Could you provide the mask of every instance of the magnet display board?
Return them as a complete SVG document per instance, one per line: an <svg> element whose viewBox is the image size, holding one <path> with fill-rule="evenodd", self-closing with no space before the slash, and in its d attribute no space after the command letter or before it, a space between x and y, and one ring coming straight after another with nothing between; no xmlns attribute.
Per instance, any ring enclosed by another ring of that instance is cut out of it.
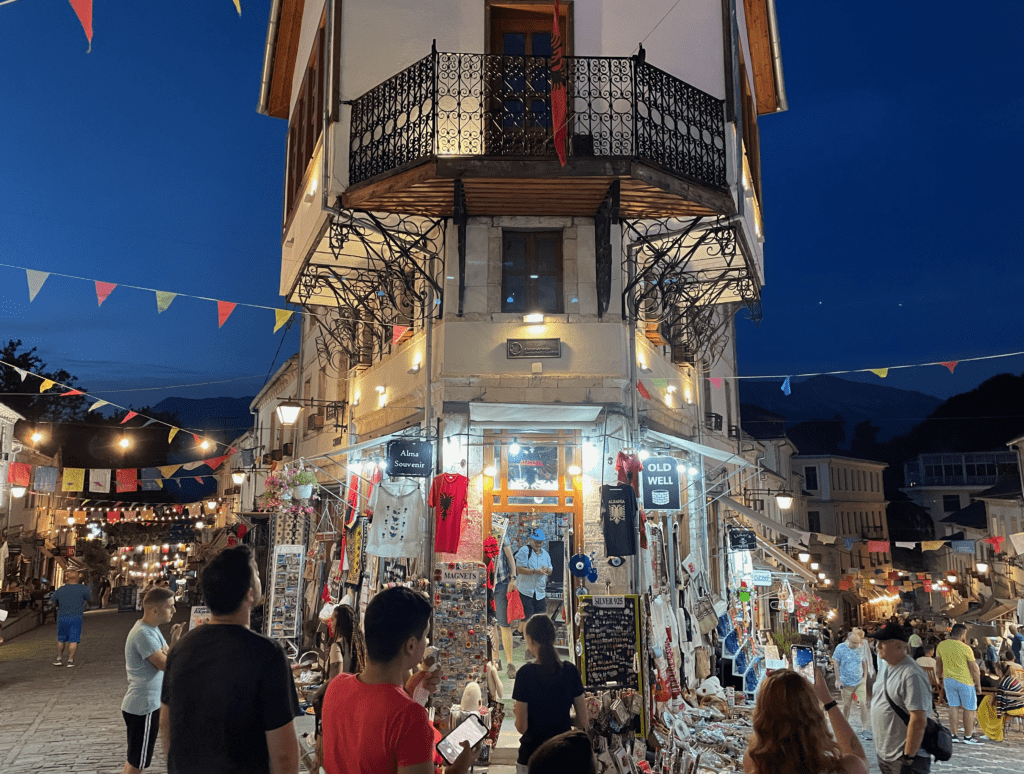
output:
<svg viewBox="0 0 1024 774"><path fill-rule="evenodd" d="M581 620L580 635L580 664L583 683L589 691L631 689L643 692L643 681L639 661L641 638L641 623L639 599L637 595L623 595L607 596L581 595L579 599Z"/></svg>
<svg viewBox="0 0 1024 774"><path fill-rule="evenodd" d="M436 565L434 572L434 615L432 644L437 647L441 676L440 686L434 696L434 705L441 717L448 717L453 706L459 704L467 682L471 680L480 683L482 700L486 703L488 697L485 669L488 653L486 569L480 563L446 563Z"/></svg>
<svg viewBox="0 0 1024 774"><path fill-rule="evenodd" d="M278 545L274 549L270 571L269 631L268 635L273 638L292 638L297 636L299 632L302 579L302 561L305 548L301 545Z"/></svg>

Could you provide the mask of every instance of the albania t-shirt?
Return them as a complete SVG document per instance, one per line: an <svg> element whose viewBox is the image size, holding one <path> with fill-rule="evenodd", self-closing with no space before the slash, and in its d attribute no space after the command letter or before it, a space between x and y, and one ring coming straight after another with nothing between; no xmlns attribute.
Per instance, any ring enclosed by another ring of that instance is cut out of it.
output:
<svg viewBox="0 0 1024 774"><path fill-rule="evenodd" d="M270 774L270 762L265 733L290 723L300 713L293 677L282 648L276 642L241 625L204 624L186 634L169 653L160 700L169 707L170 735L169 774Z"/></svg>
<svg viewBox="0 0 1024 774"><path fill-rule="evenodd" d="M637 554L637 517L638 507L636 493L630 484L621 484L616 486L602 485L602 498L601 513L606 552L607 556L631 556Z"/></svg>
<svg viewBox="0 0 1024 774"><path fill-rule="evenodd" d="M522 736L517 761L525 766L539 746L552 737L570 730L570 717L569 712L575 698L582 695L584 690L579 673L574 664L564 660L557 671L552 672L550 667L543 667L535 663L526 664L517 671L513 692L513 700L527 703L528 728Z"/></svg>
<svg viewBox="0 0 1024 774"><path fill-rule="evenodd" d="M373 513L373 518L366 544L366 553L383 558L402 558L419 556L422 550L424 513L422 494L417 482L410 480L397 480L377 485L370 500L369 506Z"/></svg>
<svg viewBox="0 0 1024 774"><path fill-rule="evenodd" d="M438 552L457 553L460 541L462 516L467 506L468 478L460 474L449 474L445 473L434 478L427 503L435 511L436 529L435 550Z"/></svg>

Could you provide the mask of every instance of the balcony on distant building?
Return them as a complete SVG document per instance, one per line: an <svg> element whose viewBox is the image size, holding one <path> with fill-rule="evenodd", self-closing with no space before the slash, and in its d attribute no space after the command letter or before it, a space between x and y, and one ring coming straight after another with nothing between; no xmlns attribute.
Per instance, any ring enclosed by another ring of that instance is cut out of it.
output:
<svg viewBox="0 0 1024 774"><path fill-rule="evenodd" d="M1018 475L1017 456L1015 452L986 452L984 453L939 453L919 455L917 461L905 463L905 478L907 486L986 487L994 485L1000 478Z"/></svg>
<svg viewBox="0 0 1024 774"><path fill-rule="evenodd" d="M732 215L736 210L728 189L724 102L645 62L643 57L565 57L567 166L561 167L556 154L550 58L434 52L351 102L349 149L349 186L341 198L345 208L446 216L455 210L456 180L463 180L466 211L476 215L594 215L605 198L612 180L620 181L618 208L623 217L674 217Z"/></svg>

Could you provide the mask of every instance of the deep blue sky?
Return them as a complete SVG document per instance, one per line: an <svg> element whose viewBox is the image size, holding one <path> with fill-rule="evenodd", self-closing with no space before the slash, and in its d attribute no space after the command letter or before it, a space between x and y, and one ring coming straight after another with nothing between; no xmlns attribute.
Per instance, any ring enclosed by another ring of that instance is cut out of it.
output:
<svg viewBox="0 0 1024 774"><path fill-rule="evenodd" d="M740 324L738 338L742 374L785 374L950 359L1024 349L1021 292L1024 282L1019 235L1022 205L1020 148L1024 146L1024 72L1019 51L1023 5L1015 0L976 5L915 2L778 4L790 112L761 120L767 267L763 325ZM97 2L91 54L72 10L64 0L22 0L0 8L0 262L235 301L281 306L277 290L285 123L255 114L269 1L244 0L240 19L229 0L181 4ZM90 284L53 276L30 306L23 272L0 268L0 335L36 345L49 363L77 373L92 390L124 403L148 404L168 395L246 395L258 391L279 347L270 312L239 308L219 331L214 304L182 298L157 316L153 294L118 288L99 309ZM943 396L967 389L996 372L1024 370L1024 358L960 366L952 377L941 367L891 373L887 382ZM204 388L138 391L147 387L237 378ZM663 24L685 21L685 2ZM276 364L296 348L294 331Z"/></svg>

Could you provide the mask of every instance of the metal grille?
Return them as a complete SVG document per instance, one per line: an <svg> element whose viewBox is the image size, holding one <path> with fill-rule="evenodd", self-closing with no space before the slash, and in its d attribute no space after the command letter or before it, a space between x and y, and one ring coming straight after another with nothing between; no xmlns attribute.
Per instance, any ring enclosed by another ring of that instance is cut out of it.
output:
<svg viewBox="0 0 1024 774"><path fill-rule="evenodd" d="M554 156L549 58L435 52L353 101L351 119L350 181L353 185L435 155L504 156ZM727 189L723 102L647 63L641 58L566 57L569 156L630 157L654 162L670 172L719 189Z"/></svg>

